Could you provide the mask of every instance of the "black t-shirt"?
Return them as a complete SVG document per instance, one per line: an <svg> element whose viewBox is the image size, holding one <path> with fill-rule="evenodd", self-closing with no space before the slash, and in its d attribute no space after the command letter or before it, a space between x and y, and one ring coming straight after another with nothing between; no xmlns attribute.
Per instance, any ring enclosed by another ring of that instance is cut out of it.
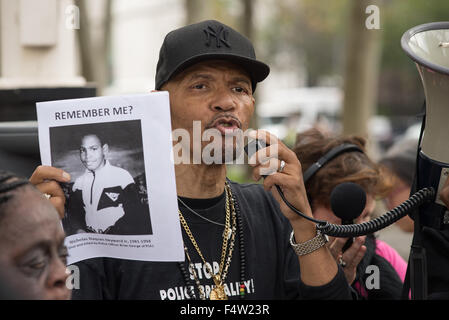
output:
<svg viewBox="0 0 449 320"><path fill-rule="evenodd" d="M300 281L299 261L289 243L291 225L281 212L277 201L259 185L250 184L246 185L231 183L232 191L238 203L243 224L245 258L245 277L244 281L246 289L245 299L351 299L351 291L347 283L343 272L340 268L335 278L328 284L318 287L310 287ZM192 275L188 286L178 263L174 262L148 262L106 258L95 258L76 263L80 270L80 289L73 290L73 299L125 299L182 300L190 298L191 292L190 286L195 286L195 294L198 299L198 291ZM220 224L225 224L225 194L219 197L202 201L197 199L183 199L185 203L199 214L216 223L209 222L189 212L185 207L179 206L198 245L207 263L211 264L214 274L218 269L220 261L224 227ZM225 283L225 291L230 299L239 299L241 264L239 237L237 233L234 250ZM195 268L200 283L208 297L214 284L207 270L188 237L183 230L183 239ZM184 264L185 270L189 270L187 260Z"/></svg>

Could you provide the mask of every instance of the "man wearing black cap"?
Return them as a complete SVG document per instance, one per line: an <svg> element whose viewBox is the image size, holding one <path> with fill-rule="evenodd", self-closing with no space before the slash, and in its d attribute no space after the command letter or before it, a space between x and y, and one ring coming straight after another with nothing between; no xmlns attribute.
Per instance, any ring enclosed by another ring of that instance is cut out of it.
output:
<svg viewBox="0 0 449 320"><path fill-rule="evenodd" d="M254 180L260 179L271 156L275 156L276 171L266 176L262 185L240 185L226 179L226 165L222 162L195 164L194 143L200 143L203 151L206 142L180 142L183 151L189 152L190 162L175 165L177 189L185 250L185 261L181 263L145 262L100 258L87 260L77 263L82 275L80 289L73 292L74 299L231 299L241 298L254 299L343 299L352 297L344 275L325 246L326 238L316 231L315 225L294 213L283 202L274 186L279 185L288 200L299 210L310 216L311 212L302 179L301 166L294 153L273 135L258 130L251 135L263 139L269 145L264 156L260 150L252 162ZM266 78L270 68L256 59L252 43L233 29L216 21L204 21L172 31L167 35L161 48L156 77L156 89L169 91L173 129L185 129L193 136L194 121L200 121L201 133L213 129L221 135L214 143L224 142L228 135L240 130L247 130L254 111L255 101L253 95L257 83ZM52 171L54 178L57 169L44 167L35 172L35 182ZM231 144L234 153L239 153L235 144ZM223 152L228 146L225 142Z"/></svg>

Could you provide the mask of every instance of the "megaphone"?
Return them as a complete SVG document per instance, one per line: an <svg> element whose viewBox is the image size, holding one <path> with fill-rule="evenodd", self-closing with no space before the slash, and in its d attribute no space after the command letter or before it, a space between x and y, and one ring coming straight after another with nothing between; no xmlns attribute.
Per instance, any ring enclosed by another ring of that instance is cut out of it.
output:
<svg viewBox="0 0 449 320"><path fill-rule="evenodd" d="M417 26L405 32L401 40L401 45L406 54L415 62L424 88L425 98L425 114L420 137L420 141L417 152L416 174L412 191L424 188L431 188L436 191L433 200L422 205L411 215L415 222L414 235L409 258L408 269L403 295L408 297L408 288L411 288L412 299L449 299L449 275L447 271L449 267L449 212L438 196L449 174L449 22L435 22Z"/></svg>
<svg viewBox="0 0 449 320"><path fill-rule="evenodd" d="M418 151L416 186L418 190L425 187L432 187L437 191L435 201L422 206L419 211L425 214L420 214L421 224L437 229L449 229L449 213L438 195L446 180L449 173L449 22L435 22L417 26L404 33L401 40L402 47L406 54L415 62L423 84L426 102L424 129Z"/></svg>

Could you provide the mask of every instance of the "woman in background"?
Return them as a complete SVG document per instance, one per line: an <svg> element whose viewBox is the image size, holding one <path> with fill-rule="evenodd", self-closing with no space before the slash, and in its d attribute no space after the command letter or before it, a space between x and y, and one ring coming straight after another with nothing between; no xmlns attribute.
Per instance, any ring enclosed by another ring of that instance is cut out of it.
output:
<svg viewBox="0 0 449 320"><path fill-rule="evenodd" d="M416 169L416 163L418 144L418 139L407 138L409 139L402 138L395 143L386 153L379 162L381 165L385 166L392 176L394 182L394 186L385 198L386 209L391 210L399 205L409 198ZM396 224L403 232L413 233L414 229L414 221L407 215L396 222Z"/></svg>
<svg viewBox="0 0 449 320"><path fill-rule="evenodd" d="M366 205L363 211L355 221L356 224L368 221L375 207L376 198L385 196L391 188L391 185L379 166L372 161L366 154L365 146L366 142L363 138L354 136L340 137L334 137L328 136L316 129L311 129L297 135L296 143L293 149L302 165L303 173L332 149L345 143L356 145L361 151L347 151L337 156L322 166L305 184L310 204L313 212L314 218L336 224L341 224L341 219L336 216L331 209L330 196L333 189L338 185L345 182L357 183L366 192ZM375 238L374 233L363 237L356 238L351 248L342 253L342 249L347 240L342 238L332 239L329 243L331 251L336 259L344 269L348 282L364 299L400 299L407 266L402 257L386 243ZM372 282L373 268L368 266L375 266L379 268L379 283Z"/></svg>

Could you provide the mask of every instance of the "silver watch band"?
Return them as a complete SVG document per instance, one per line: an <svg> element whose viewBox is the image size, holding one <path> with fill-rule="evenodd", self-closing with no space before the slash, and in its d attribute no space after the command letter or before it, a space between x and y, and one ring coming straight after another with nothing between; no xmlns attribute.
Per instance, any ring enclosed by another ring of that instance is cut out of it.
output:
<svg viewBox="0 0 449 320"><path fill-rule="evenodd" d="M298 256L302 256L310 253L320 248L325 245L328 241L328 239L327 235L321 233L318 229L315 237L303 243L297 244L295 241L294 236L294 232L293 230L290 236L290 243L293 248L295 252Z"/></svg>

